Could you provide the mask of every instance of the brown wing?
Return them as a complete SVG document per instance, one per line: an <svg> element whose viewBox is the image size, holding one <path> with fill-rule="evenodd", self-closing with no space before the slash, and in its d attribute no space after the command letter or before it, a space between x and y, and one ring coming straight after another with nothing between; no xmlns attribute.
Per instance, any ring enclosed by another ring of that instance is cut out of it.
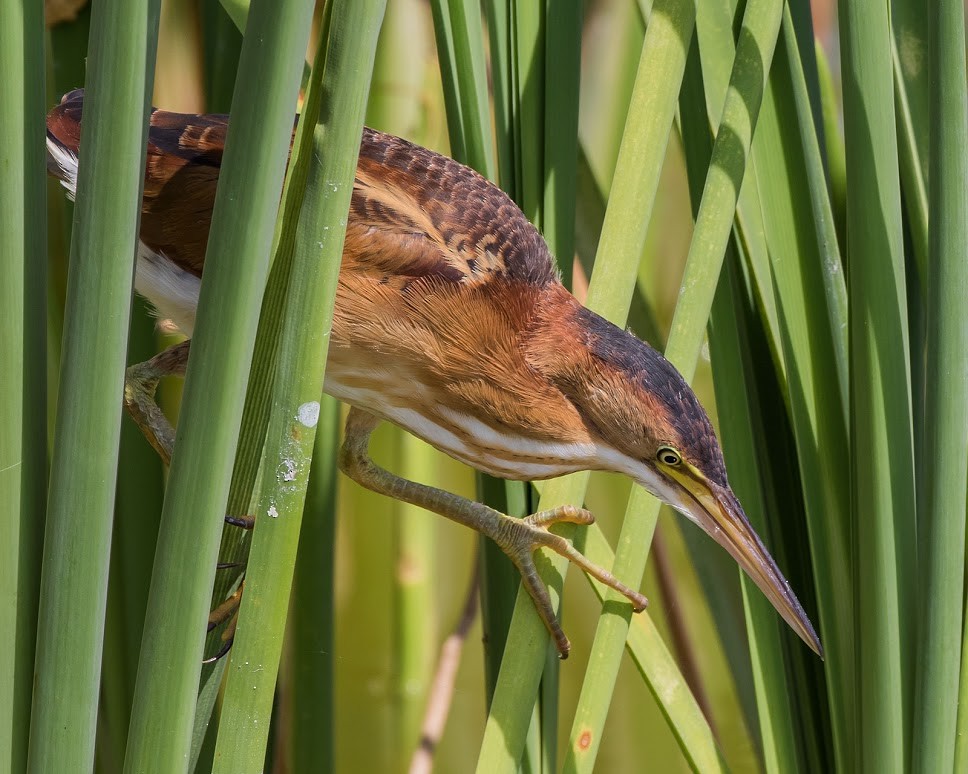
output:
<svg viewBox="0 0 968 774"><path fill-rule="evenodd" d="M154 110L151 117L148 140L140 239L156 252L163 254L184 269L196 275L201 275L227 127L227 117L220 115L193 115ZM47 116L48 136L77 157L80 145L84 90L76 89L64 95L60 103ZM54 161L48 156L48 169L56 176L63 176Z"/></svg>
<svg viewBox="0 0 968 774"><path fill-rule="evenodd" d="M496 276L540 286L556 279L555 265L542 238L509 197L474 171L452 160L393 136L364 129L349 218L344 255L344 271L369 275L376 281L407 284L415 278L435 276L452 282L475 284ZM181 114L154 109L149 130L141 238L150 247L196 275L201 275L228 121L228 116ZM79 147L83 89L66 95L47 117L49 135L76 154Z"/></svg>
<svg viewBox="0 0 968 774"><path fill-rule="evenodd" d="M147 149L144 195L142 209L141 240L156 252L164 255L186 270L201 276L227 128L228 116L214 114L202 115L183 114L154 110L151 117Z"/></svg>
<svg viewBox="0 0 968 774"><path fill-rule="evenodd" d="M474 284L498 276L541 286L557 278L554 263L541 236L504 192L464 165L394 136L364 129L344 253L344 270L359 271L403 279L435 275L451 281Z"/></svg>

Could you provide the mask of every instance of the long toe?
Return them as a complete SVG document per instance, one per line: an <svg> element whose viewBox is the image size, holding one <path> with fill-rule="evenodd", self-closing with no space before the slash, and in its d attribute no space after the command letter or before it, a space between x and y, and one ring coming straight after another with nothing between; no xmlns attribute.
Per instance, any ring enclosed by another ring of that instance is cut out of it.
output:
<svg viewBox="0 0 968 774"><path fill-rule="evenodd" d="M588 510L571 505L564 505L555 508L530 515L524 521L540 528L546 528L558 523L568 523L584 525L591 525L595 520L593 514Z"/></svg>
<svg viewBox="0 0 968 774"><path fill-rule="evenodd" d="M570 652L570 642L564 632L558 620L547 588L539 575L530 551L525 558L511 557L517 566L521 574L523 584L532 598L537 612L554 640L561 659L566 659Z"/></svg>
<svg viewBox="0 0 968 774"><path fill-rule="evenodd" d="M648 604L647 598L639 592L627 586L607 570L593 563L574 547L571 541L548 531L547 526L550 511L535 515L537 517L532 527L534 531L532 549L543 546L561 555L603 584L625 596L631 602L634 612L641 612ZM584 518L584 514L591 518L591 513L583 509L573 509L577 513L558 514L552 523L559 521L569 521L573 523L585 523L577 520Z"/></svg>

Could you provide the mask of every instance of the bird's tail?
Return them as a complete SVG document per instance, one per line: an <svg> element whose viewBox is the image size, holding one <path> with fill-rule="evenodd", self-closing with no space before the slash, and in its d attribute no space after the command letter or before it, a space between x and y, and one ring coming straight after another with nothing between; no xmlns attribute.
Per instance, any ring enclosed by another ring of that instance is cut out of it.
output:
<svg viewBox="0 0 968 774"><path fill-rule="evenodd" d="M72 199L76 190L77 172L84 90L76 89L62 96L61 102L48 113L46 121L47 127L47 165L48 173L61 181Z"/></svg>

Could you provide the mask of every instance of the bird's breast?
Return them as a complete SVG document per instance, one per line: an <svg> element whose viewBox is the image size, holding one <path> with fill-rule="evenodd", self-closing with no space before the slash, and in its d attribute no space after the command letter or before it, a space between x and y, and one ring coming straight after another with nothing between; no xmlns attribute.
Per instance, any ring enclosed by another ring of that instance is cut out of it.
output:
<svg viewBox="0 0 968 774"><path fill-rule="evenodd" d="M139 242L135 281L135 290L151 302L160 318L171 320L180 331L190 338L193 333L201 281L199 277L186 271L163 255L156 252L142 242Z"/></svg>

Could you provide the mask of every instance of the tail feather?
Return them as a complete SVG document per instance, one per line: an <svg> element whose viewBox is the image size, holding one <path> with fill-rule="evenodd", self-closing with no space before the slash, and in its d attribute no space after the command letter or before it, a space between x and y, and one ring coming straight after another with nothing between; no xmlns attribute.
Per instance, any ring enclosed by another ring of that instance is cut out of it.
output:
<svg viewBox="0 0 968 774"><path fill-rule="evenodd" d="M84 93L84 89L76 89L64 95L59 105L52 109L47 117L47 165L48 173L62 182L69 195L73 200L76 189L78 158L78 151L80 143L81 119Z"/></svg>

